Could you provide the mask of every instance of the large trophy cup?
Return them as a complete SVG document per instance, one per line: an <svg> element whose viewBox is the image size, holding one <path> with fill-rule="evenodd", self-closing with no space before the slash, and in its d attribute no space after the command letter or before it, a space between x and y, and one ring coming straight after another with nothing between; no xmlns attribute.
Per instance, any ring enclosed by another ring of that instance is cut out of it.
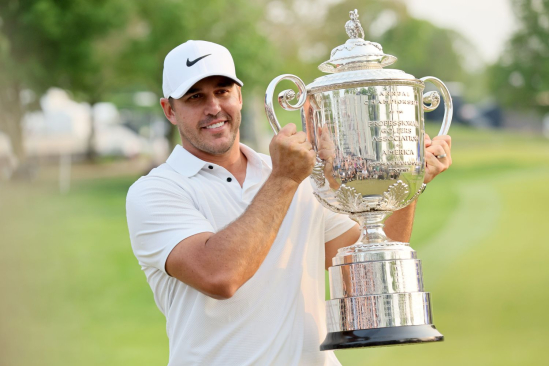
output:
<svg viewBox="0 0 549 366"><path fill-rule="evenodd" d="M330 59L319 66L320 70L330 74L318 78L306 86L297 76L286 74L275 78L266 89L265 106L268 119L275 133L281 129L274 112L272 100L276 85L283 80L290 80L296 84L298 91L286 90L279 94L278 101L283 108L290 111L300 109L303 127L318 156L311 178L315 196L328 209L349 215L362 226L362 236L356 244L339 250L329 270L331 299L327 301L327 337L319 349L324 350L442 341L443 337L433 324L429 293L424 291L421 262L409 244L392 240L383 232L384 221L394 211L404 208L415 200L424 190L424 111L432 111L440 104L440 95L435 91L423 94L426 81L433 83L443 95L445 110L443 124L439 134L447 134L452 118L452 102L448 89L438 78L430 77L418 78L399 70L382 68L396 62L396 57L384 54L380 44L363 40L364 34L355 9L345 27L350 39L344 44L332 50ZM299 99L296 104L289 104L295 98Z"/></svg>

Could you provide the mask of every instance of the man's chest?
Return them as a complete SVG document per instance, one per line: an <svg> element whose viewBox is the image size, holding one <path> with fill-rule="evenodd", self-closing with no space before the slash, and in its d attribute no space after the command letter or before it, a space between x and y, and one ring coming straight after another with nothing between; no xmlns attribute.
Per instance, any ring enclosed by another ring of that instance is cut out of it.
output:
<svg viewBox="0 0 549 366"><path fill-rule="evenodd" d="M246 210L259 190L245 192L236 180L226 181L219 179L204 179L202 176L194 179L186 185L185 190L191 189L190 195L197 210L201 212L204 216L212 225L217 232L240 217Z"/></svg>
<svg viewBox="0 0 549 366"><path fill-rule="evenodd" d="M252 187L242 186L237 182L218 179L214 180L199 177L191 182L192 195L195 206L205 217L217 231L221 230L226 226L239 218L252 203L255 196L261 188L263 182ZM312 193L310 182L304 181L297 191L286 214L279 233L281 237L301 236L303 230L310 230L312 226L323 224L322 209ZM321 230L320 226L317 230Z"/></svg>

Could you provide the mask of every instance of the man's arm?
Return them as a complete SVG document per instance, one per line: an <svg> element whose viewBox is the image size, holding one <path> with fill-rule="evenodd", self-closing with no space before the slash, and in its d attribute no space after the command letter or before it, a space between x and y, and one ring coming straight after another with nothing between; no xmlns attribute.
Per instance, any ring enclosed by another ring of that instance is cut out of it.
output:
<svg viewBox="0 0 549 366"><path fill-rule="evenodd" d="M235 221L217 233L201 233L182 240L170 253L166 262L166 271L172 276L213 298L220 299L230 298L246 281L254 275L267 255L272 245L300 182L310 174L315 160L315 154L303 132L296 133L296 125L290 124L282 129L278 135L274 137L270 145L270 151L273 164L272 173L245 212Z"/></svg>
<svg viewBox="0 0 549 366"><path fill-rule="evenodd" d="M425 138L425 148L426 171L424 181L426 184L430 182L439 174L448 169L452 163L451 154L451 139L449 135L438 136L432 139L432 141L426 133ZM409 242L411 237L415 211L417 200L406 207L393 213L385 222L384 230L387 236L392 239L403 242ZM338 249L352 245L359 239L361 228L357 225L338 237L326 243L325 250L325 268L328 269L332 264L332 259L337 253ZM446 157L442 159L435 157L446 153Z"/></svg>

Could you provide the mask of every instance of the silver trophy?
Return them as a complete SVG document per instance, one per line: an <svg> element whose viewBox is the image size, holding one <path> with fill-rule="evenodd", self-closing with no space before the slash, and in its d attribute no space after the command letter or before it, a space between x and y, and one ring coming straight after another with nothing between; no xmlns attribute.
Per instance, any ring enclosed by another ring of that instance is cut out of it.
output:
<svg viewBox="0 0 549 366"><path fill-rule="evenodd" d="M447 87L436 77L417 78L400 70L382 68L396 62L395 56L384 54L380 44L363 40L364 34L355 9L345 27L350 39L344 44L332 50L330 59L319 66L320 70L330 74L318 78L306 86L300 78L289 74L278 76L268 86L265 99L265 110L274 132L278 133L280 126L274 112L272 100L275 88L281 80L291 80L299 91L287 90L278 95L278 103L288 111L301 110L303 128L317 153L317 162L311 176L315 196L328 209L349 215L362 226L362 236L356 244L339 250L329 270L331 299L327 301L327 337L319 349L324 350L441 341L443 337L433 324L429 293L424 291L421 262L409 244L392 240L383 232L384 221L394 211L404 208L417 198L424 190L425 163L424 158L424 113L436 109L440 102L440 95L435 91L423 94L426 81L433 83L442 92L445 108L444 120L439 134L447 134L453 114L452 101ZM297 97L297 104L289 103Z"/></svg>

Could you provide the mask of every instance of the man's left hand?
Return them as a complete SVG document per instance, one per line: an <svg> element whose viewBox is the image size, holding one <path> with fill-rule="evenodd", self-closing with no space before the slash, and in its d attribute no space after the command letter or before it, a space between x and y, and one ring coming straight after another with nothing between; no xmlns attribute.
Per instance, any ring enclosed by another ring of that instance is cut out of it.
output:
<svg viewBox="0 0 549 366"><path fill-rule="evenodd" d="M425 133L425 150L426 172L424 180L424 183L428 183L433 180L436 176L449 168L452 163L451 152L451 137L448 135L437 136L432 139Z"/></svg>

